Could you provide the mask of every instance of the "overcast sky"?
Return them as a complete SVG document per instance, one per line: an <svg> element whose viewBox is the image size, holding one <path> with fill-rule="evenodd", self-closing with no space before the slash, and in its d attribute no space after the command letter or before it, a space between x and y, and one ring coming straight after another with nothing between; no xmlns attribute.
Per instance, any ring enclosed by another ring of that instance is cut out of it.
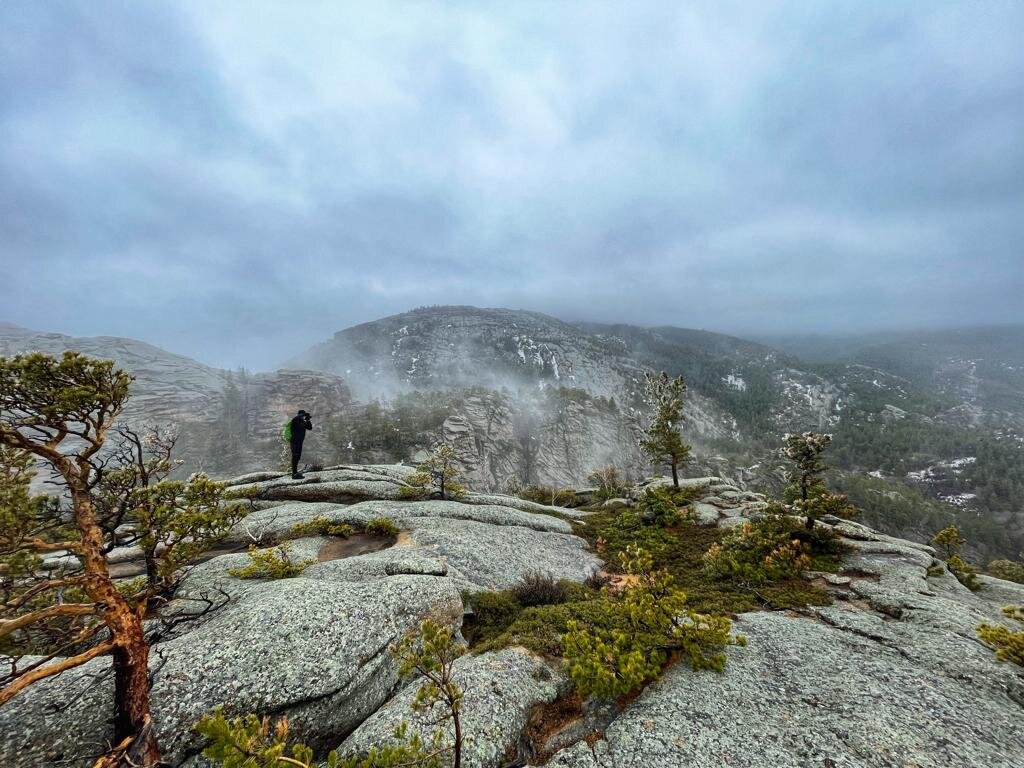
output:
<svg viewBox="0 0 1024 768"><path fill-rule="evenodd" d="M215 365L267 368L344 327L421 305L451 303L534 309L564 318L688 326L738 333L822 332L1024 321L1024 1L633 3L135 2L0 0L0 318L39 330L138 337Z"/></svg>

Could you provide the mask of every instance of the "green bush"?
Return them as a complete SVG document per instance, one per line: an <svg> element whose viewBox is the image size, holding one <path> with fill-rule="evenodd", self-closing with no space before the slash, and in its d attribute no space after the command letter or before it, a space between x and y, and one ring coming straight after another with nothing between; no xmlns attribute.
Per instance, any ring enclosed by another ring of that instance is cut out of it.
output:
<svg viewBox="0 0 1024 768"><path fill-rule="evenodd" d="M607 564L606 570L613 573L618 570L619 557L631 544L639 546L652 554L656 567L668 569L681 588L687 592L690 604L698 611L729 615L767 606L773 609L795 609L810 605L827 605L832 601L825 591L802 578L765 583L754 586L741 580L709 578L705 565L705 552L731 535L735 531L711 527L691 526L668 528L642 524L634 510L615 511L601 510L591 514L573 527L576 533L590 542ZM845 548L825 526L817 526L808 532L794 520L791 526L799 529L794 535L804 541L811 541L813 566L817 570L837 570L838 556ZM596 581L592 586L603 586Z"/></svg>
<svg viewBox="0 0 1024 768"><path fill-rule="evenodd" d="M955 554L947 560L949 569L960 582L966 587L972 591L976 591L982 588L981 582L977 579L978 569L973 565L964 561L959 555Z"/></svg>
<svg viewBox="0 0 1024 768"><path fill-rule="evenodd" d="M682 508L703 494L701 489L692 487L685 487L677 488L665 485L655 485L646 489L638 501L637 508L639 516L642 521L664 527L669 527L688 521L688 511Z"/></svg>
<svg viewBox="0 0 1024 768"><path fill-rule="evenodd" d="M242 486L226 489L223 494L224 500L255 500L260 497L261 492L256 486L250 485L248 486Z"/></svg>
<svg viewBox="0 0 1024 768"><path fill-rule="evenodd" d="M490 592L485 591L464 595L464 599L472 609L473 615L472 623L466 630L474 644L487 642L498 636L512 624L523 610L522 606L510 591Z"/></svg>
<svg viewBox="0 0 1024 768"><path fill-rule="evenodd" d="M970 590L975 591L979 590L983 585L977 580L978 568L965 561L959 554L960 549L966 542L956 526L948 526L933 537L932 544L946 555L948 568L960 582Z"/></svg>
<svg viewBox="0 0 1024 768"><path fill-rule="evenodd" d="M336 523L324 517L320 517L309 521L295 525L285 537L289 539L317 536L335 536L347 539L357 531L353 526L347 523Z"/></svg>
<svg viewBox="0 0 1024 768"><path fill-rule="evenodd" d="M704 557L705 571L711 578L731 580L742 583L757 584L797 578L806 570L813 568L820 570L834 570L837 559L844 549L840 539L830 530L822 526L808 529L794 518L779 514L768 514L759 522L748 522L733 529L718 543L709 548Z"/></svg>
<svg viewBox="0 0 1024 768"><path fill-rule="evenodd" d="M277 579L290 578L300 575L310 565L316 562L316 560L293 562L286 548L281 545L263 550L252 544L248 551L250 562L247 566L235 569L228 569L228 574L241 579Z"/></svg>
<svg viewBox="0 0 1024 768"><path fill-rule="evenodd" d="M578 502L575 488L558 488L547 486L529 486L518 491L519 497L529 501L549 506L559 506L569 508L577 506Z"/></svg>
<svg viewBox="0 0 1024 768"><path fill-rule="evenodd" d="M1003 625L996 625L982 624L977 629L979 637L996 651L996 656L999 661L1008 661L1024 667L1024 606L1008 606L1003 609L1004 614L1009 618L1021 624L1022 630L1014 631Z"/></svg>
<svg viewBox="0 0 1024 768"><path fill-rule="evenodd" d="M530 571L510 591L519 604L524 607L558 604L566 601L568 593L566 582L556 580L550 574L537 571Z"/></svg>
<svg viewBox="0 0 1024 768"><path fill-rule="evenodd" d="M1018 583L1024 584L1024 562L1017 562L1001 559L990 561L987 569L987 573L997 578Z"/></svg>
<svg viewBox="0 0 1024 768"><path fill-rule="evenodd" d="M387 518L373 518L365 524L364 531L368 534L389 537L394 537L398 535L399 529L393 521Z"/></svg>
<svg viewBox="0 0 1024 768"><path fill-rule="evenodd" d="M677 655L687 659L694 669L707 668L721 671L725 664L724 646L731 644L745 645L745 638L731 635L732 624L728 618L699 614L687 605L686 594L675 587L674 580L666 570L654 570L651 554L632 546L622 557L621 568L635 578L620 597L605 596L606 620L589 623L569 621L563 643L570 676L582 696L595 695L602 698L612 698L632 692L657 677L670 658Z"/></svg>

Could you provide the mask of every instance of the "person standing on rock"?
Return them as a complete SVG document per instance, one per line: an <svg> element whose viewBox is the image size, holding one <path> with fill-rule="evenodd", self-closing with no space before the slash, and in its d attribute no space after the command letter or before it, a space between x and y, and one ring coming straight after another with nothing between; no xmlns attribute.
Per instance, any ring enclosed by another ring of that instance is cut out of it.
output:
<svg viewBox="0 0 1024 768"><path fill-rule="evenodd" d="M293 479L301 479L304 475L298 471L298 463L301 457L305 433L313 429L310 415L304 410L300 409L295 417L291 419L286 429L286 436L290 445L291 453L291 467Z"/></svg>

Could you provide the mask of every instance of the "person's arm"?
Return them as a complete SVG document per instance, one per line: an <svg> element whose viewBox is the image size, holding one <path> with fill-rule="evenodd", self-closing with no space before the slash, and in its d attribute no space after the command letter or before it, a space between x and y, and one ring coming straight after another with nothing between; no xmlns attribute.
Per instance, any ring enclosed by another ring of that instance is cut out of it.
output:
<svg viewBox="0 0 1024 768"><path fill-rule="evenodd" d="M312 418L307 415L305 421L305 426L306 430L311 431L313 428L312 421L311 423L311 419Z"/></svg>

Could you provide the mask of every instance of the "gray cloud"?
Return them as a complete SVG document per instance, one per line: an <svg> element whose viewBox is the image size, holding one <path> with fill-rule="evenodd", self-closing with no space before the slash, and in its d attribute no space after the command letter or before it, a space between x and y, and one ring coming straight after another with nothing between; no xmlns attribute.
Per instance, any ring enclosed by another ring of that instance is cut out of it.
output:
<svg viewBox="0 0 1024 768"><path fill-rule="evenodd" d="M61 2L0 1L0 316L27 326L70 333L132 335L218 365L268 366L345 326L422 304L463 303L536 309L567 318L684 325L735 332L843 331L1024 320L1024 47L1024 6L1018 3L703 3L680 9L679 3L350 4Z"/></svg>

